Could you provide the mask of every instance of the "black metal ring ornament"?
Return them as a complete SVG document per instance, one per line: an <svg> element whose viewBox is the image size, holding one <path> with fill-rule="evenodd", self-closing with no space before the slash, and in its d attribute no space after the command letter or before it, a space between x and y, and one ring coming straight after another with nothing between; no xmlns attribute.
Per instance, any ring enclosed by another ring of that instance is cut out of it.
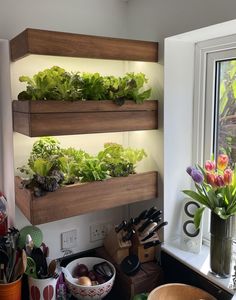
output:
<svg viewBox="0 0 236 300"><path fill-rule="evenodd" d="M189 212L188 208L190 205L194 205L198 208L200 208L200 206L197 202L191 201L187 202L184 206L184 211L186 214L188 216L192 218L195 216Z"/></svg>
<svg viewBox="0 0 236 300"><path fill-rule="evenodd" d="M199 234L200 230L201 229L198 229L193 233L188 232L187 227L189 224L194 224L194 221L190 220L188 221L186 221L183 225L183 230L186 235L190 237L195 237Z"/></svg>

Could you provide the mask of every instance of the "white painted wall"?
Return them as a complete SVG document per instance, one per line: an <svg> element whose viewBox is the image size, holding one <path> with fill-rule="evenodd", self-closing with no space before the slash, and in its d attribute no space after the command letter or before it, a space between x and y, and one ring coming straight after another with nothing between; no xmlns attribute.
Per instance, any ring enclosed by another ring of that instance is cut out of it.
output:
<svg viewBox="0 0 236 300"><path fill-rule="evenodd" d="M233 19L235 18L236 2L233 0L227 0L223 1L219 0L198 0L200 1L192 0L133 0L128 1L128 23L129 35L138 39L145 39L159 41L161 51L160 60L163 61L164 51L163 52L164 44L164 39L167 37L186 32L199 28Z"/></svg>
<svg viewBox="0 0 236 300"><path fill-rule="evenodd" d="M35 28L77 33L118 37L122 36L123 38L127 33L127 26L126 22L127 18L127 3L119 0L49 0L51 1L43 0L39 1L33 0L24 0L20 1L10 0L6 1L0 0L0 38L5 39L11 38L25 29L30 27Z"/></svg>

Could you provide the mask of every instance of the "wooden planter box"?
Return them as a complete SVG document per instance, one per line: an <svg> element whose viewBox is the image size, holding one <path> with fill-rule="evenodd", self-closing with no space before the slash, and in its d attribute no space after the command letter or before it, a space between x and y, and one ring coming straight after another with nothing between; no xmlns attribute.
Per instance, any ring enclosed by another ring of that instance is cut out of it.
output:
<svg viewBox="0 0 236 300"><path fill-rule="evenodd" d="M15 178L15 190L16 204L29 221L34 225L50 222L74 216L91 212L110 208L120 206L127 204L156 198L158 195L157 180L158 176L157 172L153 171L138 174L130 175L127 177L120 177L108 179L104 181L99 181L88 183L65 186L53 192L48 192L44 197L35 197L31 190L22 188L21 179L18 177Z"/></svg>
<svg viewBox="0 0 236 300"><path fill-rule="evenodd" d="M81 134L91 133L112 132L158 129L158 101L154 100L150 100L146 101L142 104L137 104L132 101L126 101L124 105L118 106L110 100L96 101L79 101L73 102L48 100L44 101L21 100L21 101L13 100L13 127L14 131L18 132L31 137L54 135Z"/></svg>

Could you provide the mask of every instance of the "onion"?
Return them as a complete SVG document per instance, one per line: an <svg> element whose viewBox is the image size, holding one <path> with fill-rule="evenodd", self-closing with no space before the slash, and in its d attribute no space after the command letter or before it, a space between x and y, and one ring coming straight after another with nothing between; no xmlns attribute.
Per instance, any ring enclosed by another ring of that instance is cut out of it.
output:
<svg viewBox="0 0 236 300"><path fill-rule="evenodd" d="M91 281L96 281L96 275L94 271L89 271L88 273L88 277L89 277Z"/></svg>
<svg viewBox="0 0 236 300"><path fill-rule="evenodd" d="M78 264L76 268L76 272L75 270L76 276L80 277L83 276L87 276L88 274L88 269L86 265L82 264Z"/></svg>
<svg viewBox="0 0 236 300"><path fill-rule="evenodd" d="M92 283L89 277L85 276L82 276L78 278L78 284L80 285L87 286L91 286L92 284Z"/></svg>

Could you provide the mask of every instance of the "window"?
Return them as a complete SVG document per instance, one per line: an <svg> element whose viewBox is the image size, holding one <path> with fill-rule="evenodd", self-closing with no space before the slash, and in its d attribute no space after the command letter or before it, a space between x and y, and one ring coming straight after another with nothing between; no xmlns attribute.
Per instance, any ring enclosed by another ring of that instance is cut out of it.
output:
<svg viewBox="0 0 236 300"><path fill-rule="evenodd" d="M194 155L195 160L202 164L205 160L209 159L213 153L215 157L220 153L225 153L229 155L232 164L236 162L236 46L234 43L225 45L225 43L219 46L212 46L210 41L196 44L196 62L195 60L196 71L195 75L198 79L195 88L195 97L194 110L195 120L194 124L195 130L195 141L198 146ZM207 240L209 237L209 210L204 217L203 235ZM236 37L231 36L232 40L236 40Z"/></svg>

